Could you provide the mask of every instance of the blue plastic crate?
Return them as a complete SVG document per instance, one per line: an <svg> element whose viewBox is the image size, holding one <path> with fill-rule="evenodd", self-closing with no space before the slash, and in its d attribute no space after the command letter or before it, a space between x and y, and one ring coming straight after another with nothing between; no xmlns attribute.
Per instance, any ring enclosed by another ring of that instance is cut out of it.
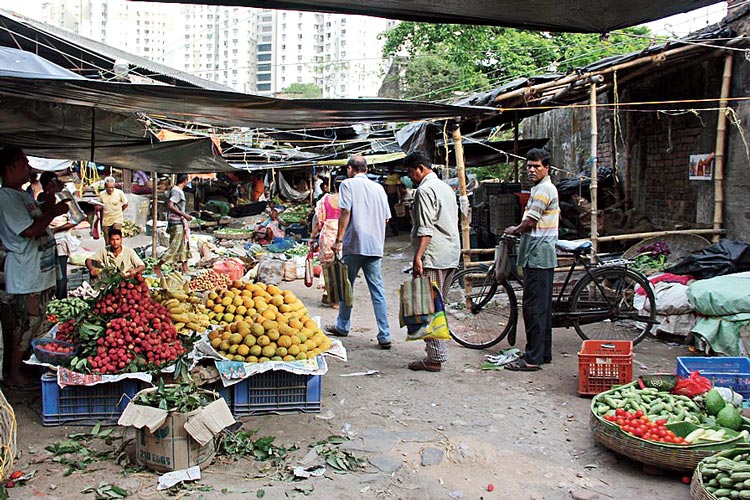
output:
<svg viewBox="0 0 750 500"><path fill-rule="evenodd" d="M215 392L224 399L228 407L232 409L233 404L234 400L234 391L232 386L228 387L224 387L221 381L218 382L201 386L201 388L206 390Z"/></svg>
<svg viewBox="0 0 750 500"><path fill-rule="evenodd" d="M322 376L318 375L299 375L285 371L279 370L266 372L252 376L232 386L233 392L233 400L232 409L235 416L257 415L275 413L302 412L321 412Z"/></svg>
<svg viewBox="0 0 750 500"><path fill-rule="evenodd" d="M106 383L89 386L68 386L62 389L58 386L56 376L45 374L41 377L42 389L42 425L47 426L54 426L66 424L79 425L93 425L97 423L108 425L115 425L125 408L138 391L137 379L125 379L118 382Z"/></svg>
<svg viewBox="0 0 750 500"><path fill-rule="evenodd" d="M712 382L714 386L731 388L745 398L750 398L750 359L745 357L677 357L677 375L683 377L689 376L691 372L698 371Z"/></svg>

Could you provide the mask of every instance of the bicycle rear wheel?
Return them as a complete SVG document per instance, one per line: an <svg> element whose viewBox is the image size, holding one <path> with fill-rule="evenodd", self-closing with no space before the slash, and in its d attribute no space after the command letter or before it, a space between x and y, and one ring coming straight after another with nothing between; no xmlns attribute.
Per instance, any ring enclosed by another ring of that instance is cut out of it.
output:
<svg viewBox="0 0 750 500"><path fill-rule="evenodd" d="M456 273L445 293L444 302L446 315L452 338L462 346L474 349L484 349L492 346L504 339L516 324L518 315L516 297L512 287L506 282L496 283L486 268L468 268Z"/></svg>
<svg viewBox="0 0 750 500"><path fill-rule="evenodd" d="M579 336L585 340L631 340L635 346L646 337L655 323L656 310L654 294L649 281L640 273L624 267L604 267L593 270L591 275L585 275L575 286L570 297L570 312L573 319L573 325Z"/></svg>

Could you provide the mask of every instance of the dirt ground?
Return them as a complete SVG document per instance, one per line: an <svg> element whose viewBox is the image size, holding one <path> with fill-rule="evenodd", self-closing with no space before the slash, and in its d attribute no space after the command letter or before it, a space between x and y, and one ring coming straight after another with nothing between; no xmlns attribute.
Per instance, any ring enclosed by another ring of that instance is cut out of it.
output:
<svg viewBox="0 0 750 500"><path fill-rule="evenodd" d="M41 400L37 393L7 393L17 415L19 457L15 469L37 469L37 477L24 486L9 490L12 499L46 498L51 499L94 498L93 494L81 494L82 489L102 483L115 484L130 491L130 498L157 499L165 498L226 499L261 497L273 500L294 497L357 499L520 498L526 499L689 498L689 487L680 482L681 475L646 475L639 464L610 452L595 442L589 429L589 399L577 396L577 352L581 343L573 330L554 331L553 363L537 373L480 370L486 352L465 349L452 342L449 360L441 373L411 372L406 363L424 356L422 342L404 343L404 333L397 328L397 289L411 260L407 236L388 238L383 266L394 346L390 352L377 349L375 322L364 279L356 281L353 332L344 341L349 357L348 363L329 358L329 371L323 378L323 411L319 414L292 414L243 418L244 429L258 429L258 436L275 436L277 444L299 447L287 463L294 465L307 456L310 444L346 431L353 439L344 446L371 462L360 472L338 475L329 468L324 476L293 482L278 479L259 462L248 460L233 462L220 458L204 470L202 481L172 495L156 491L156 474L141 472L124 475L121 467L107 461L91 464L85 472L63 477L64 467L52 461L43 448L73 432L82 432L82 427L43 427L40 420ZM675 357L688 353L686 347L648 339L635 348L634 374L675 370ZM283 284L296 292L314 315L321 315L324 324L335 319L335 311L320 306L320 291L298 281ZM341 375L377 369L375 375L346 377ZM519 328L519 347L524 347L523 328ZM504 343L491 351L508 346Z"/></svg>

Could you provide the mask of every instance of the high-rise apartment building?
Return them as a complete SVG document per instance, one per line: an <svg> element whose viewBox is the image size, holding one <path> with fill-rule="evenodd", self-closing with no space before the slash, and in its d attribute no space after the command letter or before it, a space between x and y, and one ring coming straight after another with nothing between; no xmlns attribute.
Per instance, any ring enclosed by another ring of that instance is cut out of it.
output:
<svg viewBox="0 0 750 500"><path fill-rule="evenodd" d="M381 53L382 43L377 37L394 22L370 17L216 6L137 2L122 0L49 0L44 4L42 21L203 78L228 86L240 92L275 95L295 83L316 84L326 98L376 96L386 69Z"/></svg>

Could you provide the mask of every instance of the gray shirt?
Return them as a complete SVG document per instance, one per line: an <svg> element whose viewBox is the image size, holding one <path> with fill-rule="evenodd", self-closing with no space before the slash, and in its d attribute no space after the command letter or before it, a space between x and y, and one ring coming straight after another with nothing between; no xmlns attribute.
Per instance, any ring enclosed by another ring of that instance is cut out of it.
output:
<svg viewBox="0 0 750 500"><path fill-rule="evenodd" d="M342 255L351 254L382 257L384 248L386 221L391 218L386 194L382 186L368 179L366 174L362 173L342 182L339 192L339 208L351 211L350 220L343 238L342 247Z"/></svg>
<svg viewBox="0 0 750 500"><path fill-rule="evenodd" d="M424 268L441 269L453 269L458 267L460 259L460 239L458 227L458 208L454 191L449 185L439 179L435 173L431 172L422 179L414 195L414 202L412 206L412 215L413 223L411 235L412 244L416 252L420 237L427 236L431 238L423 257L423 264Z"/></svg>
<svg viewBox="0 0 750 500"><path fill-rule="evenodd" d="M170 192L169 199L175 206L180 212L185 212L186 202L184 191L178 186L173 186ZM171 224L177 224L182 223L182 217L170 211L168 214L168 222Z"/></svg>

